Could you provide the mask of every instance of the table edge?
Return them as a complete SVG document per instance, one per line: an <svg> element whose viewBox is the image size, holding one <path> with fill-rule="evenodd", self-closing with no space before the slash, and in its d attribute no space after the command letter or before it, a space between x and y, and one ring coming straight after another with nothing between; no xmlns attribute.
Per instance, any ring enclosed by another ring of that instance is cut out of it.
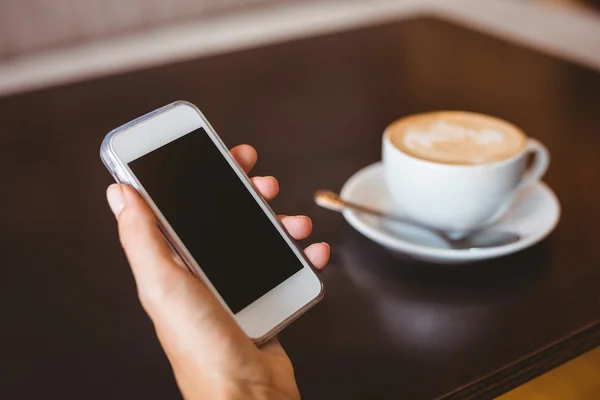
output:
<svg viewBox="0 0 600 400"><path fill-rule="evenodd" d="M458 388L447 394L437 398L436 400L454 400L493 399L501 395L586 352L600 346L600 319L593 323L571 333L565 337L518 360L492 373Z"/></svg>

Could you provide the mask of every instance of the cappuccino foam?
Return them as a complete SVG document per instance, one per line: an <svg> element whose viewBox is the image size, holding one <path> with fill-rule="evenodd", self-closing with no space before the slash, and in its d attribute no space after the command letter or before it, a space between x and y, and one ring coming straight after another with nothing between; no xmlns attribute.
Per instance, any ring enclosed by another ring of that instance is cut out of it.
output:
<svg viewBox="0 0 600 400"><path fill-rule="evenodd" d="M492 117L480 114L465 112L444 111L414 115L399 120L391 124L388 129L390 141L403 152L409 155L429 161L441 163L474 165L500 161L519 153L525 145L525 135L515 126L505 121Z"/></svg>

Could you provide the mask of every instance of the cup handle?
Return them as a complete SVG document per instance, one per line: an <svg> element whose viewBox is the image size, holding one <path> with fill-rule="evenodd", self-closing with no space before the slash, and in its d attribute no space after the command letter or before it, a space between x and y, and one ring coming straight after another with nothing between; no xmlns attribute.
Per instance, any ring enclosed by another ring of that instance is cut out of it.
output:
<svg viewBox="0 0 600 400"><path fill-rule="evenodd" d="M517 192L541 180L548 168L550 160L549 152L543 144L537 140L533 139L528 139L526 146L526 153L533 154L533 162L524 175L517 187Z"/></svg>

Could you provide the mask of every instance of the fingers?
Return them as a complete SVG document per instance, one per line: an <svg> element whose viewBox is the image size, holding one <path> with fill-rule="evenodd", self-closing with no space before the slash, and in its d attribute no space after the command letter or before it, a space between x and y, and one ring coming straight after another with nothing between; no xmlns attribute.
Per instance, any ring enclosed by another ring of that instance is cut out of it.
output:
<svg viewBox="0 0 600 400"><path fill-rule="evenodd" d="M263 177L257 177L259 176L251 178L253 183L264 198L269 201L275 198L279 192L279 187L277 179L271 176Z"/></svg>
<svg viewBox="0 0 600 400"><path fill-rule="evenodd" d="M296 240L302 240L307 238L312 232L312 222L310 218L306 216L280 216L279 218L290 235ZM330 257L330 247L326 242L312 244L305 249L305 253L315 268L320 270L324 269L328 262Z"/></svg>
<svg viewBox="0 0 600 400"><path fill-rule="evenodd" d="M257 159L257 155L256 151L252 146L246 145L239 145L230 150L232 155L240 165L245 172L248 174L256 163ZM267 200L272 200L277 196L279 189L278 181L273 176L269 176L265 177L256 177L250 178L263 197Z"/></svg>
<svg viewBox="0 0 600 400"><path fill-rule="evenodd" d="M316 269L320 270L324 269L328 262L330 257L330 246L324 242L319 243L315 243L311 245L305 249L305 253L307 257L311 262Z"/></svg>
<svg viewBox="0 0 600 400"><path fill-rule="evenodd" d="M239 145L230 150L231 154L246 173L249 173L256 163L257 159L257 155L256 151L252 146L246 145ZM274 177L268 176L266 177L255 177L251 179L254 184L265 199L270 200L274 199L277 195L279 191L278 181Z"/></svg>
<svg viewBox="0 0 600 400"><path fill-rule="evenodd" d="M306 216L280 216L281 221L288 232L295 240L302 240L307 238L311 234L312 230L312 222L310 218Z"/></svg>
<svg viewBox="0 0 600 400"><path fill-rule="evenodd" d="M239 145L231 149L230 153L246 173L249 173L256 163L257 159L257 152L252 146L243 144L244 145Z"/></svg>

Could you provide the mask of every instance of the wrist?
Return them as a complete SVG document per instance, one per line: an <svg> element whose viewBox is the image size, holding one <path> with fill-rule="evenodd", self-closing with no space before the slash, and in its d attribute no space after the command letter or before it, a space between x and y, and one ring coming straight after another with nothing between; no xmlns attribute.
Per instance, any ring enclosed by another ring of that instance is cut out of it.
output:
<svg viewBox="0 0 600 400"><path fill-rule="evenodd" d="M190 387L186 388L187 385L180 385L183 395L186 400L299 400L300 396L297 392L293 393L286 393L286 391L271 386L263 382L255 382L215 379L211 380L198 381Z"/></svg>

